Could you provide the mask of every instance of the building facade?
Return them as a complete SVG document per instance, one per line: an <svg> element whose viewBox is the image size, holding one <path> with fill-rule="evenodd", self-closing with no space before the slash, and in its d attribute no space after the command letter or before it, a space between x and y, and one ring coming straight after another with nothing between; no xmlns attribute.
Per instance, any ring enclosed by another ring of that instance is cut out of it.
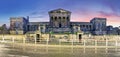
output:
<svg viewBox="0 0 120 57"><path fill-rule="evenodd" d="M22 17L11 17L10 20L10 34L23 34L27 32L28 30L27 31L27 26L29 23L29 17L26 18Z"/></svg>
<svg viewBox="0 0 120 57"><path fill-rule="evenodd" d="M93 28L93 27L92 23L88 22L73 22L69 21L71 20L71 12L63 9L55 9L57 10L53 10L49 12L47 13L49 13L50 21L51 22L30 22L28 26L30 28L27 30L31 31L35 31L39 29L40 26L42 28L40 28L42 33L47 33L51 32L56 33L69 33L67 32L71 33L75 33L79 31L82 31L86 33L91 33L91 31Z"/></svg>
<svg viewBox="0 0 120 57"><path fill-rule="evenodd" d="M106 30L108 35L120 35L120 31L119 27L115 27L115 28L112 26L107 26Z"/></svg>
<svg viewBox="0 0 120 57"><path fill-rule="evenodd" d="M67 36L68 36L69 39L69 36L68 35L70 34L72 38L72 35L74 35L74 38L76 34L76 38L80 40L82 37L82 35L87 34L102 35L106 34L106 29L105 31L106 25L106 18L95 18L93 19L89 22L71 22L71 12L67 10L62 9L60 8L61 9L56 9L48 12L49 16L49 20L51 21L47 22L29 22L29 18L19 17L15 18L17 17L14 17L10 18L10 34L25 34L29 36L31 34L35 35L35 36L37 39L51 37L57 37L59 36L57 35L62 35L58 37L60 38L62 37L63 38ZM51 36L52 33L55 36ZM46 36L43 36L44 35Z"/></svg>
<svg viewBox="0 0 120 57"><path fill-rule="evenodd" d="M70 24L70 20L71 12L63 9L55 9L57 10L53 10L49 12L50 22L49 27L50 25L49 30L56 33L65 32L71 32Z"/></svg>
<svg viewBox="0 0 120 57"><path fill-rule="evenodd" d="M106 18L94 18L89 22L92 23L93 26L92 33L96 35L105 35L106 33Z"/></svg>

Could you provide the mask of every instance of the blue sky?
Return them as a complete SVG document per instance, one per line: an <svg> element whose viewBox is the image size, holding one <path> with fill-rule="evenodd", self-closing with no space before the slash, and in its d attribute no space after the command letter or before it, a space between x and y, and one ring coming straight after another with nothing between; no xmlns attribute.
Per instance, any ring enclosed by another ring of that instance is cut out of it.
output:
<svg viewBox="0 0 120 57"><path fill-rule="evenodd" d="M4 24L4 23L8 25L9 27L9 18L12 17L19 17L24 16L22 17L30 16L30 21L36 22L41 21L41 22L44 21L49 21L48 11L53 10L59 8L61 8L71 11L72 13L71 21L78 21L82 22L83 21L87 22L91 20L92 18L96 17L100 17L107 18L107 24L110 25L116 26L120 26L120 0L0 0L0 25Z"/></svg>

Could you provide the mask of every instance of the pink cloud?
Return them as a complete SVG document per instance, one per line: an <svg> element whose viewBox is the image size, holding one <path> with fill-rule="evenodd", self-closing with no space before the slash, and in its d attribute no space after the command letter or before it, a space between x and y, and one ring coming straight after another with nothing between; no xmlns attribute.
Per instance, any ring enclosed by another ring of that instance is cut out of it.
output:
<svg viewBox="0 0 120 57"><path fill-rule="evenodd" d="M85 9L82 9L78 10L72 13L72 21L81 22L89 22L93 17L94 19L95 12L90 12L89 10ZM93 14L90 14L91 13Z"/></svg>
<svg viewBox="0 0 120 57"><path fill-rule="evenodd" d="M105 17L120 17L120 15L119 15L115 13L108 13L101 11L99 11L99 15Z"/></svg>
<svg viewBox="0 0 120 57"><path fill-rule="evenodd" d="M87 12L83 13L85 12L80 13L78 12L75 14L73 14L71 19L73 20L71 21L82 22L89 22L92 18L97 17L103 18L107 18L107 24L110 25L116 26L120 26L120 19L119 21L120 17L120 16L114 13L107 13L102 11L96 12L92 12L94 13L87 11L89 12Z"/></svg>

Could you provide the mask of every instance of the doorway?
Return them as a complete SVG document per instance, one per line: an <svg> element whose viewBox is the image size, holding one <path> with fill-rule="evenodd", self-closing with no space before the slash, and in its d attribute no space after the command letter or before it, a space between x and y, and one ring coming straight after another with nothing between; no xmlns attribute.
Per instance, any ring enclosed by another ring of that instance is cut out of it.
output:
<svg viewBox="0 0 120 57"><path fill-rule="evenodd" d="M82 36L83 35L79 34L79 42L81 42Z"/></svg>
<svg viewBox="0 0 120 57"><path fill-rule="evenodd" d="M38 34L36 34L36 41L39 42L40 42L40 35Z"/></svg>
<svg viewBox="0 0 120 57"><path fill-rule="evenodd" d="M63 27L61 26L63 25L59 24L59 28Z"/></svg>

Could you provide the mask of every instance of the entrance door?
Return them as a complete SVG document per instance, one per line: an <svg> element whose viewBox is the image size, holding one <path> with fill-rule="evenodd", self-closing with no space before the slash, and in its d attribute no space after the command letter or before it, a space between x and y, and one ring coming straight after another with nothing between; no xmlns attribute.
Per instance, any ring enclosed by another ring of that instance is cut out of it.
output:
<svg viewBox="0 0 120 57"><path fill-rule="evenodd" d="M63 27L61 26L63 25L59 24L59 28Z"/></svg>
<svg viewBox="0 0 120 57"><path fill-rule="evenodd" d="M79 34L79 42L81 42L82 36L83 35Z"/></svg>
<svg viewBox="0 0 120 57"><path fill-rule="evenodd" d="M38 34L36 34L36 41L39 42L40 40L40 35Z"/></svg>

